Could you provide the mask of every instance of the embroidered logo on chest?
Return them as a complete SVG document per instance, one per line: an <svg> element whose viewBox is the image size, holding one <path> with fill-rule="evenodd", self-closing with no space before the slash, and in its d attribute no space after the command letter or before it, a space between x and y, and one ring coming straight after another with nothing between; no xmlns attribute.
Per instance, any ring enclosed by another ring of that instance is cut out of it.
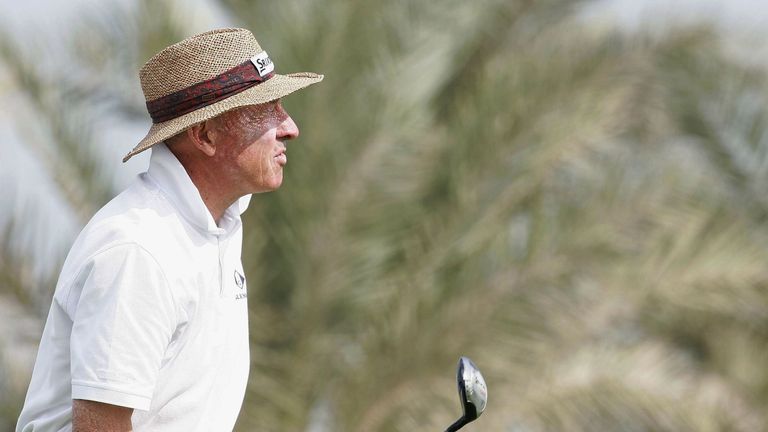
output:
<svg viewBox="0 0 768 432"><path fill-rule="evenodd" d="M235 295L235 299L238 300L247 298L247 293L245 289L245 277L235 269L234 273L234 277L235 283L242 291Z"/></svg>
<svg viewBox="0 0 768 432"><path fill-rule="evenodd" d="M236 285L241 289L244 289L245 277L236 270L234 272L234 277Z"/></svg>

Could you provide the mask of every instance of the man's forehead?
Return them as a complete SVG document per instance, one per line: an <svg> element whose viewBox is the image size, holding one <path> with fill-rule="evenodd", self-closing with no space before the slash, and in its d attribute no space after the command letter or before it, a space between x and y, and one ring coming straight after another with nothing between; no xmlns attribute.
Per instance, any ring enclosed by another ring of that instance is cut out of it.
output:
<svg viewBox="0 0 768 432"><path fill-rule="evenodd" d="M277 99L275 100L260 104L242 106L228 112L255 113L270 109L280 104L282 99Z"/></svg>
<svg viewBox="0 0 768 432"><path fill-rule="evenodd" d="M266 128L273 127L284 120L288 115L280 108L281 104L281 99L277 99L266 103L242 106L223 113L213 119L217 128L230 129L234 130L238 129L242 130L247 129L262 130Z"/></svg>
<svg viewBox="0 0 768 432"><path fill-rule="evenodd" d="M265 110L268 106L269 102L262 104L241 106L227 111L215 117L215 119L225 120L230 118L256 114Z"/></svg>

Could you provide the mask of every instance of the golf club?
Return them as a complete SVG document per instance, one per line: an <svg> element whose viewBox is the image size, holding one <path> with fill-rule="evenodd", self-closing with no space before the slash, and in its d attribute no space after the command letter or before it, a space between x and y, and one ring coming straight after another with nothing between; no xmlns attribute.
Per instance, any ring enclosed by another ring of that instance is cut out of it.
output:
<svg viewBox="0 0 768 432"><path fill-rule="evenodd" d="M459 419L446 429L446 432L454 432L478 418L485 409L487 401L487 387L484 379L479 370L469 358L462 356L459 361L457 371L457 379L459 396L463 411L463 415Z"/></svg>

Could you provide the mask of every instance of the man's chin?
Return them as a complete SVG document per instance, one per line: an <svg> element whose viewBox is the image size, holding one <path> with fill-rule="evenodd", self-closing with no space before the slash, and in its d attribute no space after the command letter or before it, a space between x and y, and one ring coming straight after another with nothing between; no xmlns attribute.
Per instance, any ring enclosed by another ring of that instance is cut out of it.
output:
<svg viewBox="0 0 768 432"><path fill-rule="evenodd" d="M269 183L260 185L260 187L256 188L253 193L263 193L275 191L281 187L282 183L282 175L279 179L275 179Z"/></svg>

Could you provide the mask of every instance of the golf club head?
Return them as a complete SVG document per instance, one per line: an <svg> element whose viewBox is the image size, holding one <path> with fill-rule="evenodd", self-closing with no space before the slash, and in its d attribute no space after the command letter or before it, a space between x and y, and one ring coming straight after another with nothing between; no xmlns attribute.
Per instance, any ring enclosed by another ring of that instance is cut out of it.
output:
<svg viewBox="0 0 768 432"><path fill-rule="evenodd" d="M467 424L473 421L479 417L485 409L487 401L487 387L484 379L479 370L469 358L462 356L459 361L457 371L457 380L459 396L463 411L463 416L446 429L446 432L453 432L457 431Z"/></svg>
<svg viewBox="0 0 768 432"><path fill-rule="evenodd" d="M487 399L487 387L484 378L474 363L468 357L461 357L458 364L457 379L460 399L463 409L465 419L467 423L476 419L480 416L486 407Z"/></svg>

